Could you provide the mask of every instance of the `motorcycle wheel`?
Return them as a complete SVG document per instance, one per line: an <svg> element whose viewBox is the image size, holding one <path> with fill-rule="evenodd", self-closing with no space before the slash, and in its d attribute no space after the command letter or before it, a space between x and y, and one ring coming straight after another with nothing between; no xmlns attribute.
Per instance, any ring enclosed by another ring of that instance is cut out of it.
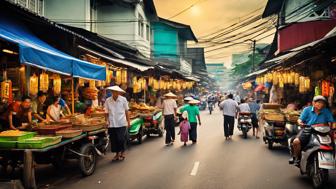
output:
<svg viewBox="0 0 336 189"><path fill-rule="evenodd" d="M308 167L309 170L308 171L310 177L313 183L313 187L316 189L324 188L322 187L328 182L329 176L328 170L324 169L318 168L318 165L315 166L315 164L318 164L318 162L313 160L311 160ZM317 169L315 172L315 167L317 167ZM317 159L317 156L313 157Z"/></svg>
<svg viewBox="0 0 336 189"><path fill-rule="evenodd" d="M269 140L268 143L268 149L271 150L273 149L273 142Z"/></svg>
<svg viewBox="0 0 336 189"><path fill-rule="evenodd" d="M247 131L243 130L243 135L244 139L247 139Z"/></svg>

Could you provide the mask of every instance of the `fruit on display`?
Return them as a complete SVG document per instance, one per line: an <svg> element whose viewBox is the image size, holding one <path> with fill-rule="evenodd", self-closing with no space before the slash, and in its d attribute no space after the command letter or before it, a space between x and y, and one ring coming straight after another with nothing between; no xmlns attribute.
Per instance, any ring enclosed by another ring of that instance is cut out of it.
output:
<svg viewBox="0 0 336 189"><path fill-rule="evenodd" d="M9 130L1 132L0 133L0 137L13 137L20 136L26 133L27 132L16 130Z"/></svg>

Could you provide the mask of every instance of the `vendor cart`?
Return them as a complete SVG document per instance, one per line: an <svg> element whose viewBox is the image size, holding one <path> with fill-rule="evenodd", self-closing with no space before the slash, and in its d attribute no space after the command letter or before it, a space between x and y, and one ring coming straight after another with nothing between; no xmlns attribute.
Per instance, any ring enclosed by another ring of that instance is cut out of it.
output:
<svg viewBox="0 0 336 189"><path fill-rule="evenodd" d="M157 110L151 114L141 114L140 117L142 117L144 121L143 131L146 136L147 134L147 137L150 137L151 134L156 134L160 137L164 136L163 135L162 120L163 122L163 115L161 110Z"/></svg>
<svg viewBox="0 0 336 189"><path fill-rule="evenodd" d="M101 155L104 154L107 148L108 144L107 130L104 128L93 131L84 132L78 136L71 138L62 140L60 143L43 148L39 149L34 149L2 148L0 149L1 165L6 168L8 166L14 166L18 167L23 164L23 182L25 188L36 188L35 173L35 164L48 164L50 163L57 167L64 166L64 161L67 159L78 159L79 168L84 176L88 176L94 173L96 166L97 159L97 155Z"/></svg>

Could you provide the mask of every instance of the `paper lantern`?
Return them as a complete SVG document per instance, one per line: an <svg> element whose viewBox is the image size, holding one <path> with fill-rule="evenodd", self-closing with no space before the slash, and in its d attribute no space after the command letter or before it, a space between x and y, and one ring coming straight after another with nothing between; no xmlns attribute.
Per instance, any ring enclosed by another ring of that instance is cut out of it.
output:
<svg viewBox="0 0 336 189"><path fill-rule="evenodd" d="M123 69L121 72L121 82L122 84L126 84L127 82L128 74L126 69Z"/></svg>
<svg viewBox="0 0 336 189"><path fill-rule="evenodd" d="M305 77L301 76L299 78L299 92L301 93L305 93Z"/></svg>
<svg viewBox="0 0 336 189"><path fill-rule="evenodd" d="M311 87L311 83L310 78L306 77L304 82L305 90L305 91L309 91Z"/></svg>
<svg viewBox="0 0 336 189"><path fill-rule="evenodd" d="M119 85L122 83L122 74L121 70L117 70L116 73L116 84Z"/></svg>
<svg viewBox="0 0 336 189"><path fill-rule="evenodd" d="M300 83L300 75L297 73L295 73L294 76L294 83L297 87Z"/></svg>
<svg viewBox="0 0 336 189"><path fill-rule="evenodd" d="M40 74L40 91L45 92L49 91L48 90L49 84L49 78L48 74L44 73Z"/></svg>
<svg viewBox="0 0 336 189"><path fill-rule="evenodd" d="M79 77L78 84L80 87L84 87L85 83L85 80L80 78Z"/></svg>
<svg viewBox="0 0 336 189"><path fill-rule="evenodd" d="M55 95L59 95L61 92L61 77L59 75L55 75L53 81L53 91Z"/></svg>
<svg viewBox="0 0 336 189"><path fill-rule="evenodd" d="M95 80L90 80L89 83L89 88L92 88L90 89L95 88L96 88L96 84Z"/></svg>
<svg viewBox="0 0 336 189"><path fill-rule="evenodd" d="M29 86L29 94L32 96L36 96L38 92L38 78L34 73L33 76L30 77Z"/></svg>
<svg viewBox="0 0 336 189"><path fill-rule="evenodd" d="M12 82L9 80L5 80L7 81L2 81L1 84L1 99L7 99L9 103L10 103L10 102L12 98Z"/></svg>

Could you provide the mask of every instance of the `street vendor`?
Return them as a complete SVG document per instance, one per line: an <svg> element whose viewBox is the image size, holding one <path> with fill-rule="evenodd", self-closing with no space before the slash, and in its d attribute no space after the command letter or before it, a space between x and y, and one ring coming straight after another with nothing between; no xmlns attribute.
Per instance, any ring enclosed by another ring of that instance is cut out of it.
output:
<svg viewBox="0 0 336 189"><path fill-rule="evenodd" d="M31 102L31 98L28 96L24 96L22 97L22 101L20 104L18 108L14 108L10 111L9 116L9 129L14 130L23 129L32 123L32 115Z"/></svg>
<svg viewBox="0 0 336 189"><path fill-rule="evenodd" d="M164 127L166 131L166 137L165 144L168 145L172 145L175 140L175 123L177 111L177 105L176 100L177 96L171 92L168 93L164 95L165 99L162 105L164 117Z"/></svg>
<svg viewBox="0 0 336 189"><path fill-rule="evenodd" d="M58 122L61 118L61 116L63 116L61 109L60 101L60 97L59 96L55 96L53 97L52 98L52 104L50 105L49 106L47 110L47 122L54 121L54 122Z"/></svg>
<svg viewBox="0 0 336 189"><path fill-rule="evenodd" d="M44 93L40 91L38 94L37 98L32 102L32 110L34 118L38 120L40 122L44 122L46 121L46 117L47 107L45 103L46 101L47 95Z"/></svg>
<svg viewBox="0 0 336 189"><path fill-rule="evenodd" d="M116 161L120 160L121 161L125 159L125 153L124 155L126 144L126 138L127 128L130 128L130 118L128 110L129 110L127 99L120 95L126 92L118 86L113 86L106 89L112 91L112 96L106 99L104 106L105 108L105 112L109 115L107 116L108 128L108 132L110 137L111 145L111 151L116 154L112 160L112 161Z"/></svg>

